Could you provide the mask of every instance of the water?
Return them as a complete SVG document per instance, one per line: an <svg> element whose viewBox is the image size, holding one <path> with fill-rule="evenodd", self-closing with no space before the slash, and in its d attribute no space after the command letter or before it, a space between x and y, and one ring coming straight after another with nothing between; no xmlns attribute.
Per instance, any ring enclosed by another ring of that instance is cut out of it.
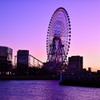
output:
<svg viewBox="0 0 100 100"><path fill-rule="evenodd" d="M30 80L26 81L0 81L0 100L100 100L100 89L98 88L87 88L81 87L65 86L59 86L58 81L52 81L38 80L28 81Z"/></svg>

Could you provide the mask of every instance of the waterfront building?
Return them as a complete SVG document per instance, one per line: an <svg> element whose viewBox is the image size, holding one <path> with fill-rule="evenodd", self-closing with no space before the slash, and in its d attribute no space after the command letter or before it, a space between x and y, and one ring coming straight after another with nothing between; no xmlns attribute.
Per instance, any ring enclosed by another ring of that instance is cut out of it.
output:
<svg viewBox="0 0 100 100"><path fill-rule="evenodd" d="M20 74L27 74L27 72L29 65L29 50L18 50L17 53L17 73Z"/></svg>
<svg viewBox="0 0 100 100"><path fill-rule="evenodd" d="M12 54L13 50L11 48L4 46L0 46L0 73L2 74L6 74L6 72L10 71L10 70L12 66Z"/></svg>
<svg viewBox="0 0 100 100"><path fill-rule="evenodd" d="M83 69L83 57L81 56L72 56L68 58L68 70L74 72L79 71Z"/></svg>

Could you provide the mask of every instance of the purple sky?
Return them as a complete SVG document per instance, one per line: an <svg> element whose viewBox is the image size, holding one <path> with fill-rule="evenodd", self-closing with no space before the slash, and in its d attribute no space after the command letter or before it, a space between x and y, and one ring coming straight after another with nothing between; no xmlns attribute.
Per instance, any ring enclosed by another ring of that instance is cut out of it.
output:
<svg viewBox="0 0 100 100"><path fill-rule="evenodd" d="M76 55L80 55L84 57L84 68L92 67L92 70L95 70L100 69L100 0L0 0L0 46L7 46L13 48L13 54L16 55L18 49L26 49L30 50L30 54L41 60L45 62L47 57L46 52L46 38L48 26L51 17L54 11L59 7L64 7L67 11L69 15L71 22L72 33L71 44L70 50L68 56Z"/></svg>

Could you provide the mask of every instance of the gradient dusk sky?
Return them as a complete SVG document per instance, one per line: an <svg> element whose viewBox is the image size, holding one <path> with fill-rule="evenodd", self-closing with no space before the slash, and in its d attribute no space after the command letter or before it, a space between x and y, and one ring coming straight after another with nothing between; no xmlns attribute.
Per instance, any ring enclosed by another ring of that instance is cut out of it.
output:
<svg viewBox="0 0 100 100"><path fill-rule="evenodd" d="M71 40L71 44L68 56L79 55L83 56L84 58L84 68L86 68L91 67L93 71L97 70L98 68L100 71L100 0L0 0L0 46L7 46L12 48L13 50L13 54L16 55L18 49L25 49L30 50L30 54L34 56L44 62L45 62L47 57L46 50L46 39L47 31L50 19L54 11L59 7L64 7L67 11L69 15L71 22L71 31L72 35Z"/></svg>

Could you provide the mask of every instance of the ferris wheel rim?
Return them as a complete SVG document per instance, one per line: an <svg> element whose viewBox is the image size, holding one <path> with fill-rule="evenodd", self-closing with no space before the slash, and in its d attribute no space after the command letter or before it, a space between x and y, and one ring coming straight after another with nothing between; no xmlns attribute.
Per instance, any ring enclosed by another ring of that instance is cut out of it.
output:
<svg viewBox="0 0 100 100"><path fill-rule="evenodd" d="M66 59L69 50L71 37L71 26L69 16L66 10L64 9L66 8L60 7L57 9L56 9L51 18L49 24L47 34L46 46L47 48L47 56L49 56L49 54L50 46L49 48L51 41L52 43L52 39L53 39L55 35L54 32L54 28L57 22L57 18L54 18L57 16L58 18L57 13L58 13L62 14L60 16L62 17L63 15L62 23L65 25L65 29L61 27L63 31L63 34L60 34L60 37L63 38L67 38L67 41L63 41L63 40L61 41L65 44L66 43L65 47L63 48L67 49L65 53L65 57ZM63 19L65 22L66 23L63 23ZM69 27L66 28L67 25ZM59 19L60 21L60 18ZM55 22L52 22L53 21Z"/></svg>

